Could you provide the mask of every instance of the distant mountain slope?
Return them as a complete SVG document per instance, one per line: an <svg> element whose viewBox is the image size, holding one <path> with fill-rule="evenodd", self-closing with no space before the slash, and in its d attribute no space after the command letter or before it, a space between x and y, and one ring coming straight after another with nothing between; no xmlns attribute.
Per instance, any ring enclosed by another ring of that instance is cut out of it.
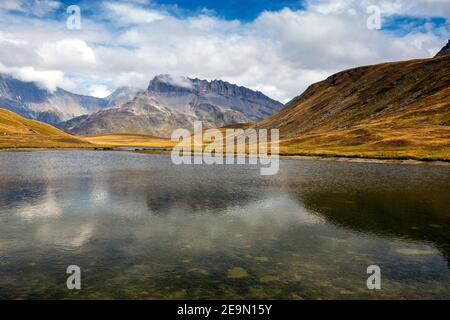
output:
<svg viewBox="0 0 450 320"><path fill-rule="evenodd" d="M105 98L99 98L71 93L58 87L53 93L39 87L35 82L26 82L18 80L8 75L0 74L0 105L5 108L28 118L41 121L55 125L59 123L79 116L93 113L108 107L116 107L133 99L139 89L128 87L123 87L119 88L109 96Z"/></svg>
<svg viewBox="0 0 450 320"><path fill-rule="evenodd" d="M257 124L256 128L276 128L280 130L282 152L288 154L320 154L377 157L406 157L426 159L450 159L450 55L437 58L380 64L347 70L336 74L321 82L312 85L302 94L287 104L286 108Z"/></svg>
<svg viewBox="0 0 450 320"><path fill-rule="evenodd" d="M162 137L168 136L173 129L182 127L187 128L193 125L194 118L181 113L164 108L157 108L148 103L147 107L143 107L139 110L130 109L126 106L119 108L106 109L90 115L81 116L60 124L59 126L62 130L76 134L94 135L98 134L119 133L149 134Z"/></svg>
<svg viewBox="0 0 450 320"><path fill-rule="evenodd" d="M205 127L220 127L225 125L258 121L272 114L281 108L282 104L260 93L219 80L210 81L161 75L154 78L150 83L146 91L138 93L133 100L119 107L101 111L94 114L73 119L61 125L64 130L78 134L131 133L149 134L168 137L175 128L191 128L195 120L202 120Z"/></svg>
<svg viewBox="0 0 450 320"><path fill-rule="evenodd" d="M106 107L109 108L118 107L132 100L133 100L136 95L137 94L143 91L143 90L137 88L124 86L125 87L120 87L117 89L107 97L104 99L108 102L107 103Z"/></svg>
<svg viewBox="0 0 450 320"><path fill-rule="evenodd" d="M69 148L79 148L94 147L95 145L64 132L50 125L36 121L27 119L18 115L11 111L1 108L0 109L0 148Z"/></svg>
<svg viewBox="0 0 450 320"><path fill-rule="evenodd" d="M158 75L150 83L146 93L157 101L159 105L173 109L182 112L202 117L202 112L210 112L214 114L220 113L220 109L225 111L230 110L241 113L250 122L261 120L279 110L283 105L279 102L272 99L259 92L254 91L247 88L219 80L210 81L180 77L173 77L169 75Z"/></svg>
<svg viewBox="0 0 450 320"><path fill-rule="evenodd" d="M103 99L75 94L59 88L54 93L41 88L34 82L26 82L15 79L10 76L0 74L0 102L2 106L20 114L25 117L42 121L53 124L84 114L92 113L105 107L109 102Z"/></svg>

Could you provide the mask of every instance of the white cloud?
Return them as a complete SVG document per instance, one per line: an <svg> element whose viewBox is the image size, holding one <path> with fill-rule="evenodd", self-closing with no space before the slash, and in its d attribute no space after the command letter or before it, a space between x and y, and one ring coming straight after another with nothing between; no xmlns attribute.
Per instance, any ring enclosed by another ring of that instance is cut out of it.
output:
<svg viewBox="0 0 450 320"><path fill-rule="evenodd" d="M30 10L34 15L39 16L43 16L50 12L54 11L60 7L60 3L59 1L47 0L34 0L30 6Z"/></svg>
<svg viewBox="0 0 450 320"><path fill-rule="evenodd" d="M23 11L22 3L20 1L14 0L5 0L0 2L0 9L10 11L10 10L17 11Z"/></svg>
<svg viewBox="0 0 450 320"><path fill-rule="evenodd" d="M106 3L105 5L106 13L110 13L116 22L124 25L137 24L145 24L154 22L160 20L164 19L165 15L155 10L151 10L145 9L135 6L123 3Z"/></svg>
<svg viewBox="0 0 450 320"><path fill-rule="evenodd" d="M26 41L24 41L20 39L15 39L13 35L0 32L0 43L3 43L1 42L11 45L18 46L22 46L26 45Z"/></svg>
<svg viewBox="0 0 450 320"><path fill-rule="evenodd" d="M423 32L415 31L400 37L384 32L368 30L366 26L366 5L373 4L373 0L313 0L305 11L282 10L277 12L265 12L252 22L226 21L210 14L202 13L184 18L177 18L165 12L145 8L141 3L135 4L123 1L103 3L97 16L83 16L82 29L78 31L66 30L64 21L14 16L0 11L0 63L15 70L14 74L25 67L34 67L32 74L42 82L41 72L48 71L52 73L46 86L51 88L56 85L85 94L103 95L119 86L127 85L144 88L155 74L164 74L210 79L221 79L259 90L280 101L287 101L297 95L309 85L343 69L374 63L433 56L447 40L448 28L442 28L438 34L431 26ZM449 17L448 1L438 0L397 1L379 0L383 14L406 14Z"/></svg>
<svg viewBox="0 0 450 320"><path fill-rule="evenodd" d="M44 65L48 67L53 67L62 68L67 67L75 69L85 65L94 65L96 62L95 54L92 48L88 46L85 41L78 39L65 39L55 42L48 42L39 47L38 52L39 57L42 59Z"/></svg>
<svg viewBox="0 0 450 320"><path fill-rule="evenodd" d="M0 10L13 11L18 11L30 15L41 17L59 8L61 2L52 0L2 0L0 3Z"/></svg>
<svg viewBox="0 0 450 320"><path fill-rule="evenodd" d="M103 85L92 85L90 89L90 95L96 97L100 98L104 98L110 95L111 93L107 86Z"/></svg>
<svg viewBox="0 0 450 320"><path fill-rule="evenodd" d="M368 6L375 5L379 6L383 15L407 15L425 17L434 17L438 16L450 19L450 9L449 0L366 0L308 0L308 6L309 10L326 14L335 13L340 13L351 10L355 10L361 12L365 11Z"/></svg>
<svg viewBox="0 0 450 320"><path fill-rule="evenodd" d="M35 82L43 88L51 92L54 92L58 86L65 85L69 85L69 81L64 78L64 73L60 71L56 70L50 70L40 71L31 66L26 66L18 68L16 67L11 68L4 65L0 63L0 73L9 74L18 79L27 82Z"/></svg>
<svg viewBox="0 0 450 320"><path fill-rule="evenodd" d="M185 88L192 88L192 84L187 77L181 76L170 75L166 74L161 74L163 75L158 75L160 81L168 84Z"/></svg>

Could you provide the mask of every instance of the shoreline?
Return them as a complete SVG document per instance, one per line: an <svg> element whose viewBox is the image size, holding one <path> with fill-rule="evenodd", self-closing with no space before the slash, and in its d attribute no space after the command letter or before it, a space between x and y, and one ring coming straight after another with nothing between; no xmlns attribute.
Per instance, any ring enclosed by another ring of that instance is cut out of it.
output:
<svg viewBox="0 0 450 320"><path fill-rule="evenodd" d="M329 161L339 162L360 163L376 163L389 164L412 165L423 165L446 166L450 166L450 160L428 160L406 159L384 158L371 158L359 157L337 156L319 156L293 155L285 155L280 157L280 159L291 160L306 160Z"/></svg>
<svg viewBox="0 0 450 320"><path fill-rule="evenodd" d="M450 160L440 160L414 159L384 158L354 157L334 155L332 156L304 155L280 155L280 160L293 160L316 161L328 161L354 163L375 163L386 164L409 165L422 165L445 166L450 166ZM95 147L91 148L0 148L0 152L23 152L46 151L104 151L127 152L140 154L163 155L170 155L170 151L164 150L121 150L111 147L102 147L98 148Z"/></svg>

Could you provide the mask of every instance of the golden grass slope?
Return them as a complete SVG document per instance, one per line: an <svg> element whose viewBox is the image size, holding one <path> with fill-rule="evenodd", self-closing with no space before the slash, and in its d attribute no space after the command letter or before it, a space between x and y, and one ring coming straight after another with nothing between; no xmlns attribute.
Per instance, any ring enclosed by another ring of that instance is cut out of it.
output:
<svg viewBox="0 0 450 320"><path fill-rule="evenodd" d="M96 146L77 137L64 132L50 125L38 121L30 120L20 116L15 113L5 109L0 108L0 149L13 148L94 148Z"/></svg>
<svg viewBox="0 0 450 320"><path fill-rule="evenodd" d="M161 138L149 135L141 134L106 134L104 135L89 135L83 136L83 139L91 143L95 144L99 144L111 147L126 146L153 147L169 147L173 146L177 143L169 139Z"/></svg>
<svg viewBox="0 0 450 320"><path fill-rule="evenodd" d="M380 158L406 158L426 160L450 160L450 55L439 58L380 64L347 70L334 75L323 81L312 85L301 95L293 100L282 110L257 124L255 128L276 128L280 130L281 154L340 156Z"/></svg>

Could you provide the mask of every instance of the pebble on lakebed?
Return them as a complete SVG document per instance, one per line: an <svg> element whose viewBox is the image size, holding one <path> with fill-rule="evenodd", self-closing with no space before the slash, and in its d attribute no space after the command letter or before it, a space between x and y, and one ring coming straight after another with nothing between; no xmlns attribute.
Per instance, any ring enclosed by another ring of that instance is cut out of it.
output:
<svg viewBox="0 0 450 320"><path fill-rule="evenodd" d="M245 278L249 276L248 272L244 269L240 267L234 267L236 268L229 269L228 272L228 278L232 279L236 279Z"/></svg>

